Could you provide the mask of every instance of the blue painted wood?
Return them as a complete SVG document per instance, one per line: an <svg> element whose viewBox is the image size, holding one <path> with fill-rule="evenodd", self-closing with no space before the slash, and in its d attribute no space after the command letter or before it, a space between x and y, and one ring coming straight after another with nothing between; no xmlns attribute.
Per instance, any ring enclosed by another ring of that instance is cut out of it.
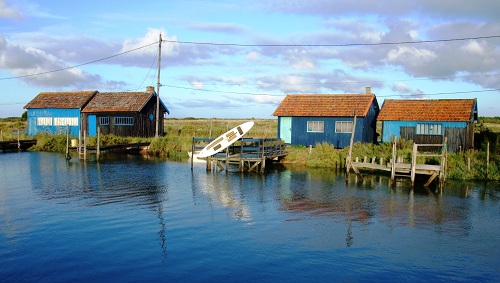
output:
<svg viewBox="0 0 500 283"><path fill-rule="evenodd" d="M401 134L400 129L402 127L415 127L419 124L423 123L434 124L442 124L442 136L446 128L467 128L467 122L447 122L425 121L383 121L382 132L382 142L391 142L394 135L399 138Z"/></svg>
<svg viewBox="0 0 500 283"><path fill-rule="evenodd" d="M80 113L80 109L69 109L47 108L39 109L33 108L31 109L27 109L28 115L28 135L31 136L35 135L39 133L60 134L66 134L66 128L68 128L70 136L78 136L80 128L80 124L81 118ZM76 119L76 125L70 125L69 127L66 125L55 125L54 118L70 118ZM50 123L43 125L38 124L40 118L46 118Z"/></svg>
<svg viewBox="0 0 500 283"><path fill-rule="evenodd" d="M97 124L96 115L88 115L88 132L90 137L92 137L96 136L97 132Z"/></svg>
<svg viewBox="0 0 500 283"><path fill-rule="evenodd" d="M335 128L336 122L340 121L353 122L355 117L291 117L291 145L315 146L318 143L326 142L333 145L337 148L341 148L348 147L350 143L351 133L339 133L335 132ZM379 111L378 103L375 100L370 107L366 116L364 117L357 117L356 127L354 137L354 142L371 143L376 142L376 122L375 118ZM320 121L324 122L324 131L320 133L307 131L307 121ZM281 136L284 130L284 124L279 116L278 123L278 135Z"/></svg>

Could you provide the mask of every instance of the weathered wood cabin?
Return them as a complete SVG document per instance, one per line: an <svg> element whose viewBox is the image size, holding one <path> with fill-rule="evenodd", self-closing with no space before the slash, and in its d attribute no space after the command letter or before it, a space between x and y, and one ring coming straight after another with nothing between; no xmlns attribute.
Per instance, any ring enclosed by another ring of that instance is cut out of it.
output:
<svg viewBox="0 0 500 283"><path fill-rule="evenodd" d="M32 136L41 133L58 134L65 133L67 128L71 136L78 136L81 124L81 111L97 93L97 91L92 91L53 92L41 92L24 107L27 111L28 116L27 125L27 135Z"/></svg>
<svg viewBox="0 0 500 283"><path fill-rule="evenodd" d="M354 131L354 142L371 143L376 140L376 118L379 111L378 103L375 95L371 93L370 89L368 86L365 94L288 94L274 112L272 116L278 116L278 137L282 139L287 143L293 145L314 145L317 143L326 142L332 144L337 148L341 148L349 146L354 124L354 118L356 114L356 127Z"/></svg>
<svg viewBox="0 0 500 283"><path fill-rule="evenodd" d="M441 144L446 136L448 145L448 150L454 152L461 150L474 148L474 124L478 120L477 99L440 99L438 100L385 100L377 120L382 122L382 142L390 142L393 136L413 141L418 144Z"/></svg>
<svg viewBox="0 0 500 283"><path fill-rule="evenodd" d="M115 92L97 93L82 111L83 117L83 130L90 136L96 136L98 127L101 134L113 134L117 136L154 137L156 133L156 121L157 95L153 87L148 87L146 92ZM160 99L160 105L159 110L160 114L158 134L160 136L164 135L164 117L168 110Z"/></svg>

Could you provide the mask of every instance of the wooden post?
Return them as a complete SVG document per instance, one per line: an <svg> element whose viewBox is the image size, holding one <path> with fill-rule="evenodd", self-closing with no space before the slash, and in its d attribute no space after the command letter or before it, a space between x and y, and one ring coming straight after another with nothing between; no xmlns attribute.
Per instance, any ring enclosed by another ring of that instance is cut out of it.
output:
<svg viewBox="0 0 500 283"><path fill-rule="evenodd" d="M260 173L264 173L265 169L265 153L264 149L265 145L265 139L266 138L262 139L262 149L261 153L262 151L261 160L261 166Z"/></svg>
<svg viewBox="0 0 500 283"><path fill-rule="evenodd" d="M100 127L97 127L97 146L96 155L96 159L98 162L100 155Z"/></svg>
<svg viewBox="0 0 500 283"><path fill-rule="evenodd" d="M87 146L86 131L84 131L83 134L83 159L86 160L86 154Z"/></svg>
<svg viewBox="0 0 500 283"><path fill-rule="evenodd" d="M66 144L66 160L72 159L71 158L71 157L69 153L69 125L67 125L66 134L67 139Z"/></svg>
<svg viewBox="0 0 500 283"><path fill-rule="evenodd" d="M229 145L226 149L226 154L225 167L226 173L228 172L229 158Z"/></svg>
<svg viewBox="0 0 500 283"><path fill-rule="evenodd" d="M469 156L468 159L468 172L472 171L471 170L471 165L470 167L471 163L471 160Z"/></svg>
<svg viewBox="0 0 500 283"><path fill-rule="evenodd" d="M411 171L411 187L413 188L414 186L415 176L417 157L418 145L414 143L413 146L412 156Z"/></svg>
<svg viewBox="0 0 500 283"><path fill-rule="evenodd" d="M356 126L356 122L357 118L356 113L354 113L353 126L351 135L349 151L348 155L346 159L346 174L349 175L350 168L352 167L352 150L355 132Z"/></svg>
<svg viewBox="0 0 500 283"><path fill-rule="evenodd" d="M80 161L81 157L81 128L78 133L78 146L77 150L78 154L78 158Z"/></svg>
<svg viewBox="0 0 500 283"><path fill-rule="evenodd" d="M397 139L394 135L394 139L392 152L391 169L391 180L394 181L395 179L395 169L396 155L397 151L396 146Z"/></svg>
<svg viewBox="0 0 500 283"><path fill-rule="evenodd" d="M442 150L441 161L440 179L439 180L440 187L441 189L443 185L446 180L447 168L447 136L446 138L445 136Z"/></svg>
<svg viewBox="0 0 500 283"><path fill-rule="evenodd" d="M194 133L192 138L191 157L191 170L193 170L194 159L195 151L195 137ZM208 160L207 161L208 163Z"/></svg>
<svg viewBox="0 0 500 283"><path fill-rule="evenodd" d="M207 157L206 170L207 171L213 170L212 169L212 159L209 155L209 157Z"/></svg>
<svg viewBox="0 0 500 283"><path fill-rule="evenodd" d="M18 150L22 149L21 148L20 139L20 129L17 129L17 140Z"/></svg>
<svg viewBox="0 0 500 283"><path fill-rule="evenodd" d="M489 159L490 151L489 153L490 144L488 141L487 146L487 155L486 170L486 179L488 179L489 169Z"/></svg>
<svg viewBox="0 0 500 283"><path fill-rule="evenodd" d="M240 150L239 167L239 171L242 172L244 171L244 165L242 157L243 155L243 138L241 138L240 145Z"/></svg>

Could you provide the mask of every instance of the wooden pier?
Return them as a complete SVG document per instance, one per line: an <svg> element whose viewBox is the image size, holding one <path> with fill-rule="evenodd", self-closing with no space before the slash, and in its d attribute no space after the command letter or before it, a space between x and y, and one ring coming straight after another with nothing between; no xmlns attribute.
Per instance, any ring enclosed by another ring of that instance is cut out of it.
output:
<svg viewBox="0 0 500 283"><path fill-rule="evenodd" d="M206 159L206 167L207 171L216 170L228 170L231 163L237 165L240 172L247 171L249 172L254 171L263 173L265 170L266 162L277 161L286 156L287 154L285 147L284 141L278 138L241 138L233 144L229 146L226 150L216 154ZM193 138L192 151L195 153L202 149L214 139L204 138ZM191 161L191 166L193 169L193 162L194 158L192 156Z"/></svg>
<svg viewBox="0 0 500 283"><path fill-rule="evenodd" d="M24 151L33 146L37 144L37 140L32 139L34 140L26 140L6 141L1 141L0 144L0 148L2 152L15 151Z"/></svg>
<svg viewBox="0 0 500 283"><path fill-rule="evenodd" d="M397 177L405 177L410 178L412 187L414 186L416 175L428 176L429 178L424 186L429 186L437 177L439 187L442 188L446 179L446 168L447 142L445 137L444 144L413 144L411 163L404 163L403 158L397 157L396 150L396 141L393 142L392 158L386 162L381 158L373 157L369 158L365 156L360 162L357 156L354 162L351 156L351 150L346 160L346 173L348 174L351 169L357 174L362 177L359 170L376 170L390 172L392 182ZM423 157L424 160L430 157L438 157L440 160L439 165L435 165L418 163L419 157ZM426 148L427 150L419 150L419 148ZM430 152L429 148L435 149Z"/></svg>

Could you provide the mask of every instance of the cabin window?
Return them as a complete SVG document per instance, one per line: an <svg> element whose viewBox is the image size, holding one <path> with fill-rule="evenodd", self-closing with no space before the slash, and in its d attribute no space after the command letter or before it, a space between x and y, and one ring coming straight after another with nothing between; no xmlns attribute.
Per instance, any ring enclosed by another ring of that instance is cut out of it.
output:
<svg viewBox="0 0 500 283"><path fill-rule="evenodd" d="M38 117L37 120L37 125L42 126L52 126L52 117Z"/></svg>
<svg viewBox="0 0 500 283"><path fill-rule="evenodd" d="M110 118L108 117L99 117L99 124L102 125L109 125L110 121Z"/></svg>
<svg viewBox="0 0 500 283"><path fill-rule="evenodd" d="M134 117L115 117L114 120L114 124L117 125L123 125L130 126L134 124Z"/></svg>
<svg viewBox="0 0 500 283"><path fill-rule="evenodd" d="M353 128L353 122L351 121L337 121L336 124L335 132L338 133L351 133Z"/></svg>
<svg viewBox="0 0 500 283"><path fill-rule="evenodd" d="M55 117L54 120L54 125L57 126L78 126L78 122L79 118L77 117Z"/></svg>
<svg viewBox="0 0 500 283"><path fill-rule="evenodd" d="M308 121L307 124L307 132L324 132L324 121Z"/></svg>
<svg viewBox="0 0 500 283"><path fill-rule="evenodd" d="M442 125L440 124L418 123L416 129L416 134L419 135L442 135Z"/></svg>

